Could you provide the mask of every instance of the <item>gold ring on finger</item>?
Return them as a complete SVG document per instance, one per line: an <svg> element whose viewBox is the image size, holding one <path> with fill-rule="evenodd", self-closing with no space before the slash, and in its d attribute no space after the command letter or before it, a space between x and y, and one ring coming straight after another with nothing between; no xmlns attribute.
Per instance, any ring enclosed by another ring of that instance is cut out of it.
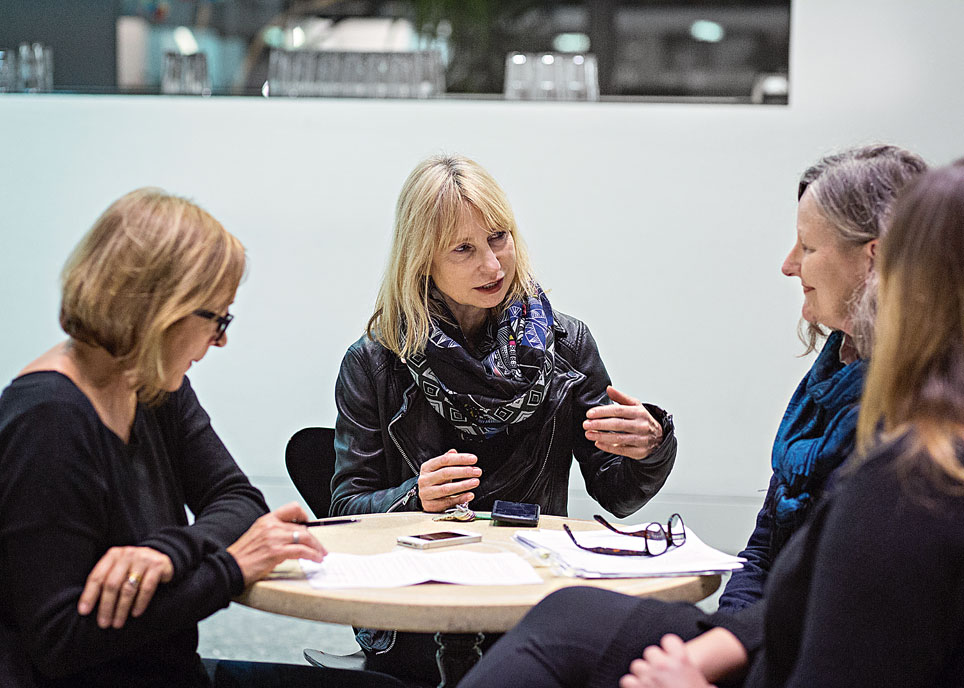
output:
<svg viewBox="0 0 964 688"><path fill-rule="evenodd" d="M126 580L127 584L136 589L138 588L142 579L142 574L138 573L129 573L129 574Z"/></svg>

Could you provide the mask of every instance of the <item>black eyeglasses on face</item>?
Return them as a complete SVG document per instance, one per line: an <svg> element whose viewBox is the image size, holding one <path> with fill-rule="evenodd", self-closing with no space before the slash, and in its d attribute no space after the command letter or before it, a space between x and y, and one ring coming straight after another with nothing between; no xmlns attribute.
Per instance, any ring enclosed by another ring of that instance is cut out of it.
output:
<svg viewBox="0 0 964 688"><path fill-rule="evenodd" d="M219 343L228 327L234 318L233 314L227 313L223 316L208 310L199 309L194 311L194 315L206 319L214 321L217 325L217 329L214 338L214 343Z"/></svg>

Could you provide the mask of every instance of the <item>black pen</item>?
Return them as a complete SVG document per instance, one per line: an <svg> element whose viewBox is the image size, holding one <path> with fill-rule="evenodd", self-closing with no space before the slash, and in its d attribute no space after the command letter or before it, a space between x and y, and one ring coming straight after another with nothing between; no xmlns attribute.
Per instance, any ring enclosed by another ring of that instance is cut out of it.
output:
<svg viewBox="0 0 964 688"><path fill-rule="evenodd" d="M293 524L311 527L346 524L358 522L361 520L357 518L330 518L326 519L309 521L294 521Z"/></svg>

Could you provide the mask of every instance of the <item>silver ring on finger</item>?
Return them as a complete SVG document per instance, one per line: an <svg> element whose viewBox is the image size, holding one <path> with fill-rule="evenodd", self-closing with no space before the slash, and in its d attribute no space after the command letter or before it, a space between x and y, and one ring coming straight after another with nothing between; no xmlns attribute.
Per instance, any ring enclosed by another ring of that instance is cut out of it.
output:
<svg viewBox="0 0 964 688"><path fill-rule="evenodd" d="M298 544L300 540L300 532L296 530L292 532L292 540L294 544Z"/></svg>

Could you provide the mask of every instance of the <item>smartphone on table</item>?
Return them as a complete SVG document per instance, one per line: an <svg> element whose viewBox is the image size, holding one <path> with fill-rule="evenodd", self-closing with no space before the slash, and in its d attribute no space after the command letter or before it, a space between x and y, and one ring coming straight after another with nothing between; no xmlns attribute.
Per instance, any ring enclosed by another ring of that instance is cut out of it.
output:
<svg viewBox="0 0 964 688"><path fill-rule="evenodd" d="M415 535L397 536L398 545L420 549L427 549L473 543L481 541L483 535L476 533L453 531L442 531Z"/></svg>
<svg viewBox="0 0 964 688"><path fill-rule="evenodd" d="M501 500L496 500L491 511L493 526L535 527L539 524L540 508L537 504L513 502Z"/></svg>

